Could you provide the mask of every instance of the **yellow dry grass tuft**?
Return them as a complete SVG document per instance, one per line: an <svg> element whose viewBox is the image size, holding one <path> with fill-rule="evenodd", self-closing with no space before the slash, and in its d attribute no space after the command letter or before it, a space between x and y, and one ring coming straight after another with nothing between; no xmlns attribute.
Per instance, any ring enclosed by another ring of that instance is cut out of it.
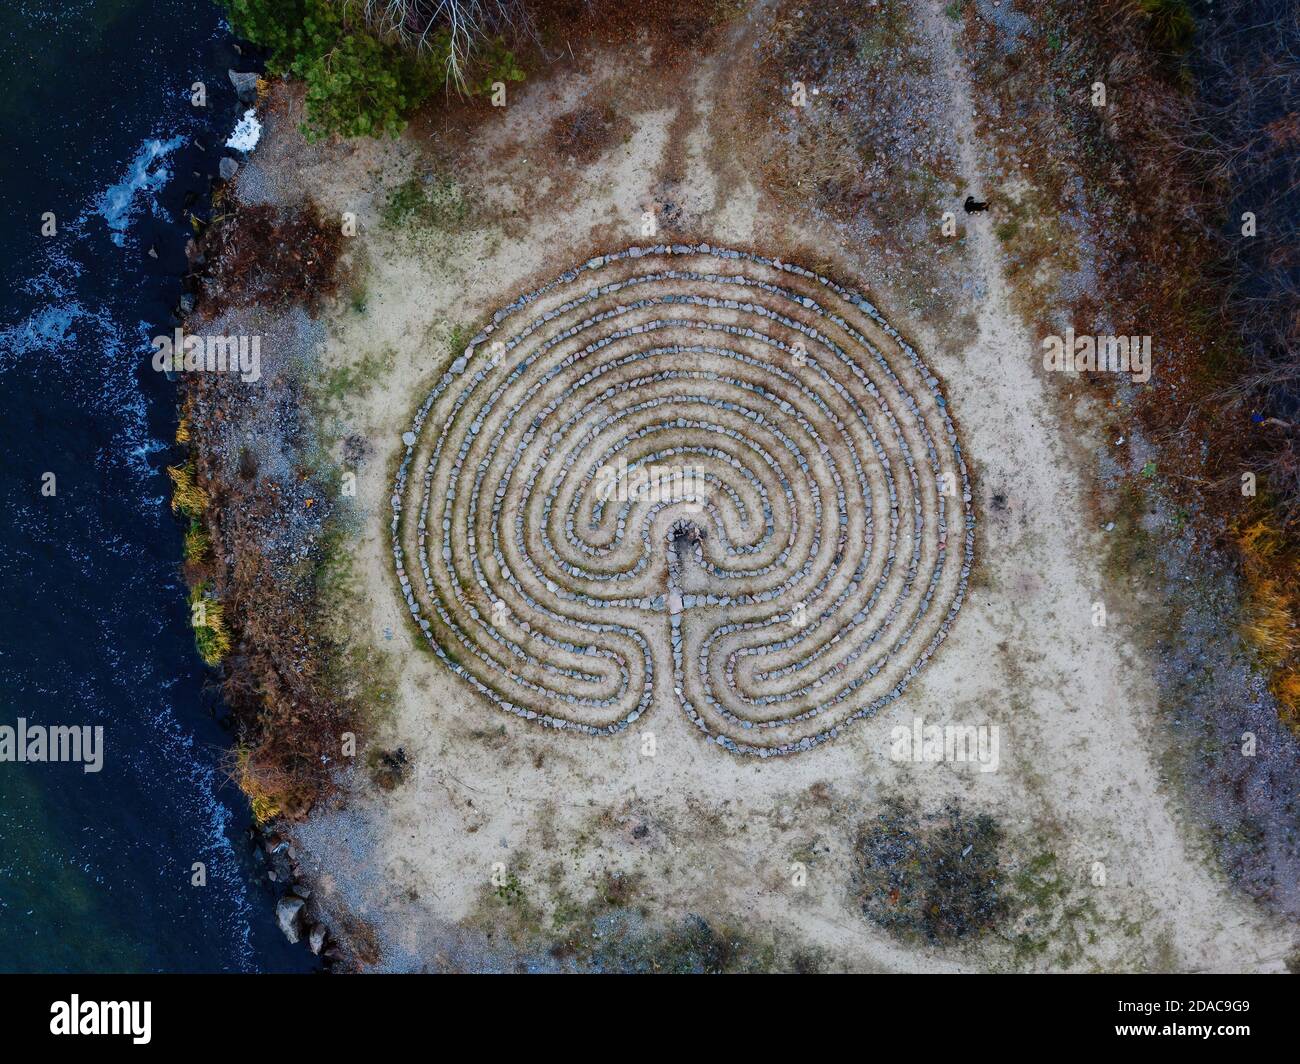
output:
<svg viewBox="0 0 1300 1064"><path fill-rule="evenodd" d="M197 648L205 664L216 667L222 661L231 648L232 640L224 619L224 608L220 602L207 597L206 586L201 585L191 589L190 597L192 624Z"/></svg>
<svg viewBox="0 0 1300 1064"><path fill-rule="evenodd" d="M1245 614L1241 626L1242 632L1270 666L1277 666L1296 650L1296 628L1293 613L1292 595L1275 579L1265 577L1251 581Z"/></svg>
<svg viewBox="0 0 1300 1064"><path fill-rule="evenodd" d="M174 490L171 505L174 512L179 512L190 518L198 518L208 506L208 495L198 483L195 467L192 462L182 466L169 466L166 470L174 485Z"/></svg>
<svg viewBox="0 0 1300 1064"><path fill-rule="evenodd" d="M1293 730L1300 730L1300 577L1297 573L1300 561L1280 528L1267 516L1237 528L1234 538L1241 552L1246 591L1240 630L1243 636L1256 651L1262 664L1270 670L1270 686L1279 704L1280 715Z"/></svg>
<svg viewBox="0 0 1300 1064"><path fill-rule="evenodd" d="M1276 558L1285 547L1285 537L1269 518L1262 518L1238 530L1236 536L1237 544L1249 562Z"/></svg>
<svg viewBox="0 0 1300 1064"><path fill-rule="evenodd" d="M190 526L184 534L183 549L183 556L186 562L197 562L207 557L211 551L211 539L208 533L197 520L192 520Z"/></svg>
<svg viewBox="0 0 1300 1064"><path fill-rule="evenodd" d="M238 786L249 800L254 818L259 826L263 826L281 814L281 806L271 782L264 779L249 748L241 745L235 752L235 769L233 776Z"/></svg>
<svg viewBox="0 0 1300 1064"><path fill-rule="evenodd" d="M1281 717L1293 731L1300 733L1300 666L1279 671L1275 676L1273 688L1279 703Z"/></svg>

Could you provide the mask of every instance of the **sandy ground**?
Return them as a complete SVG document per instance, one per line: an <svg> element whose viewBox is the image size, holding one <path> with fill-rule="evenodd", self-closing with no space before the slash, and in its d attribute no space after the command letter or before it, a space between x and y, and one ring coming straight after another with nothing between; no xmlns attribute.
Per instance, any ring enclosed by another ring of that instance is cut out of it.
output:
<svg viewBox="0 0 1300 1064"><path fill-rule="evenodd" d="M323 423L341 461L357 473L359 522L347 609L339 616L374 671L394 684L372 745L405 752L412 772L395 790L380 790L361 766L347 775L345 798L295 829L296 848L324 910L370 924L386 970L498 964L519 922L495 897L504 868L545 930L563 899L590 899L605 871L638 875L635 903L657 920L697 913L777 944L778 964L805 950L827 968L901 971L1030 968L1280 971L1294 932L1230 892L1161 777L1150 670L1125 638L1131 619L1112 611L1106 628L1093 627L1093 602L1105 599L1105 534L1085 516L1092 440L1077 438L1058 415L1031 336L1012 311L993 236L977 216L968 223L965 302L978 327L971 337L907 313L912 300L896 275L813 214L775 201L760 187L755 157L718 124L731 70L724 57L746 48L750 26L742 19L718 53L663 78L642 52L597 56L532 76L473 136L418 129L392 145L304 146L291 107L268 117L266 140L240 182L244 198L291 199L305 191L331 212L356 211L361 226L351 254L364 281L364 309L342 303L329 314L325 369L372 360L384 367ZM978 571L950 637L902 700L810 754L762 762L735 758L705 743L679 712L656 715L656 756L644 756L639 731L590 740L528 727L490 707L427 653L396 591L387 528L393 468L413 411L449 358L453 329L476 330L497 306L598 251L638 242L642 211L664 208L669 192L681 232L822 267L789 249L817 249L833 274L866 291L939 374L974 470ZM928 813L952 800L999 819L1010 869L1052 854L1061 877L1050 899L1026 899L1016 928L1034 948L1015 950L1008 934L956 949L896 940L860 915L851 874L857 829L893 795ZM983 774L970 765L899 763L890 759L890 729L920 716L926 723L1000 726L1000 770ZM434 231L385 228L379 215L388 189L423 167L457 183L469 207L464 218ZM547 136L553 119L586 100L606 100L628 123L627 134L588 165L556 158ZM967 78L937 4L924 6L929 39L949 78L951 130L969 186L979 191L979 147L959 132L972 128ZM365 438L361 461L341 458L346 437ZM807 867L806 883L794 884L794 862Z"/></svg>

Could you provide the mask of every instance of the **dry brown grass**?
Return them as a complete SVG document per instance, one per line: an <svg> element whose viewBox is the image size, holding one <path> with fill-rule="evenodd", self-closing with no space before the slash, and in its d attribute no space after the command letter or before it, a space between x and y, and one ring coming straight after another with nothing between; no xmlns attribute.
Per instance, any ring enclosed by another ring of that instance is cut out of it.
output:
<svg viewBox="0 0 1300 1064"><path fill-rule="evenodd" d="M1240 629L1242 635L1256 651L1262 664L1270 671L1272 690L1278 701L1282 717L1294 729L1300 729L1300 554L1293 541L1275 523L1271 514L1266 514L1236 529L1235 540L1241 555L1246 587Z"/></svg>
<svg viewBox="0 0 1300 1064"><path fill-rule="evenodd" d="M595 161L609 149L630 134L631 122L626 117L617 115L609 105L599 108L586 103L556 118L551 128L550 135L552 148L560 158L570 157L579 164L587 165Z"/></svg>
<svg viewBox="0 0 1300 1064"><path fill-rule="evenodd" d="M328 221L313 203L302 209L282 210L266 204L237 207L235 217L210 228L205 245L209 265L201 306L210 317L226 307L256 304L270 309L298 303L314 313L323 300L337 293L339 286L338 265L343 240L339 224Z"/></svg>

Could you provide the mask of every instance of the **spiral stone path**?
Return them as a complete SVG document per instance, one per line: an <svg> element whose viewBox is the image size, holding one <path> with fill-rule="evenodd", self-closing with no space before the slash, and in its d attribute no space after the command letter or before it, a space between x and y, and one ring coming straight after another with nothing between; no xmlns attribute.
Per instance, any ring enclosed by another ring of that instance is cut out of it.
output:
<svg viewBox="0 0 1300 1064"><path fill-rule="evenodd" d="M966 464L936 378L866 299L805 268L752 254L700 244L634 247L590 260L499 311L440 377L410 426L392 497L393 556L405 604L440 661L506 712L554 728L593 736L618 733L647 713L676 705L713 742L733 752L764 757L810 749L897 698L942 642L963 601L975 536Z"/></svg>

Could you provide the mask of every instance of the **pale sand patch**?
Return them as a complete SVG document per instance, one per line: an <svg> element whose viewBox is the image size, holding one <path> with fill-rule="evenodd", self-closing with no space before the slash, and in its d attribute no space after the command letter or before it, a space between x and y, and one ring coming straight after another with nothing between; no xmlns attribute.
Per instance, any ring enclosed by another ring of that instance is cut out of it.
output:
<svg viewBox="0 0 1300 1064"><path fill-rule="evenodd" d="M603 869L644 874L639 903L666 919L691 913L738 922L754 933L821 948L833 966L901 971L958 969L1011 963L1008 951L996 942L966 954L898 944L860 916L850 890L855 825L895 793L932 812L954 797L1001 820L1010 856L1052 851L1069 881L1071 900L1090 899L1097 914L1068 932L1030 928L1051 943L1030 965L1052 967L1067 944L1072 968L1279 969L1289 934L1229 890L1179 816L1159 777L1150 675L1125 641L1124 617L1093 629L1090 608L1102 591L1103 533L1086 526L1084 441L1065 439L1037 367L1036 349L1009 304L992 237L977 220L971 227L979 334L971 343L955 343L899 311L908 301L877 263L809 214L773 204L758 190L757 159L719 147L731 141L709 125L710 102L723 74L718 59L695 65L680 96L692 109L684 121L647 72L608 56L600 69L623 72L619 106L633 123L633 136L587 169L547 165L545 131L592 86L557 69L514 91L506 116L486 122L450 172L480 202L461 230L422 241L397 236L378 223L383 196L425 149L410 136L395 144L305 149L288 115L271 117L257 160L333 210L359 212L368 310L332 312L326 365L343 365L391 348L392 367L367 394L349 400L336 431L368 436L374 455L357 470L364 531L354 546L359 598L346 617L356 643L397 677L397 695L375 742L404 749L415 769L393 792L379 792L360 768L349 777L345 811L321 810L294 835L325 911L341 905L376 924L389 968L416 968L443 962L452 924L477 914L495 862L515 871L528 898L547 909L558 893L550 869L568 895L585 900ZM641 241L640 214L655 199L671 152L682 150L675 191L698 237L778 255L789 245L822 249L840 280L865 288L941 377L972 464L979 514L976 579L947 642L902 700L811 753L768 762L740 759L705 743L680 713L656 712L619 737L591 740L532 728L491 708L426 652L397 593L387 527L394 465L413 411L447 362L453 325L473 332L494 309L595 252ZM916 717L938 724L998 724L1002 727L1001 771L980 775L968 766L899 764L889 759L890 729ZM954 128L971 129L964 69L952 60ZM806 888L790 884L796 853L809 865ZM937 15L931 30L950 49L951 26ZM963 142L964 169L977 174L976 146ZM656 733L656 757L640 753L645 730ZM1105 865L1106 886L1089 884L1096 861ZM1006 496L1005 510L988 505L995 492Z"/></svg>

